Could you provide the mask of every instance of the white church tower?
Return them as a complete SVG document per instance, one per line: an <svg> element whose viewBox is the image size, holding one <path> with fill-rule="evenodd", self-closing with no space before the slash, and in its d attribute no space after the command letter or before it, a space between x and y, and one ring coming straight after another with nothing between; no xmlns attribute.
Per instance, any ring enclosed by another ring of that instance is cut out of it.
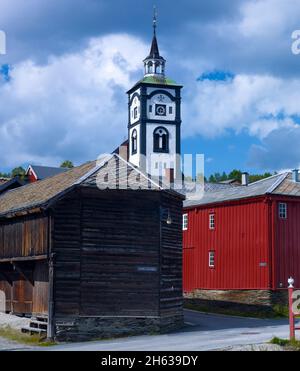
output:
<svg viewBox="0 0 300 371"><path fill-rule="evenodd" d="M180 162L181 148L181 92L182 86L169 79L165 75L165 66L166 62L164 58L160 56L156 34L156 14L153 20L154 33L150 53L148 57L144 60L144 78L137 83L133 88L128 91L129 103L129 122L128 127L129 137L129 161L136 166L141 168L153 177L164 176L169 169L174 169L174 178L181 179L181 166Z"/></svg>

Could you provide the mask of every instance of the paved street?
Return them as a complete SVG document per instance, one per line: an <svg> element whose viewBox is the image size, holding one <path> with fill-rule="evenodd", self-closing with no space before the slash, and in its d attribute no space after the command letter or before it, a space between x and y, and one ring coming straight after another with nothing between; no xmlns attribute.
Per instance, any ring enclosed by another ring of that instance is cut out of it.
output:
<svg viewBox="0 0 300 371"><path fill-rule="evenodd" d="M199 351L221 349L236 345L257 344L267 342L275 336L287 338L289 333L287 320L268 320L241 318L209 314L211 315L185 310L185 319L186 325L184 329L179 332L166 335L133 337L129 338L106 341L61 345L47 349L50 350L87 351L128 351L132 350L147 351Z"/></svg>
<svg viewBox="0 0 300 371"><path fill-rule="evenodd" d="M289 332L287 320L267 320L243 318L201 313L187 310L185 312L185 328L178 332L166 335L132 337L106 341L101 341L84 343L64 344L47 348L30 348L36 350L81 351L128 351L132 350L149 351L199 351L221 349L234 346L253 344L260 344L269 341L275 336L287 339ZM0 338L0 350L10 350L25 349L29 347L15 344Z"/></svg>

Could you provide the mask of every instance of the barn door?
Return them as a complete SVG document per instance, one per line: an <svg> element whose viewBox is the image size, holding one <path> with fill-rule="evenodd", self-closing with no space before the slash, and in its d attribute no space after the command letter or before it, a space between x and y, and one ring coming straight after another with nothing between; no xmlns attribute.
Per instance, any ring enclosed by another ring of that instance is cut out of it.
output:
<svg viewBox="0 0 300 371"><path fill-rule="evenodd" d="M49 270L47 261L36 262L35 264L33 276L34 281L33 294L33 309L32 311L34 315L48 315L48 299L49 277Z"/></svg>
<svg viewBox="0 0 300 371"><path fill-rule="evenodd" d="M15 278L13 282L12 299L12 310L14 314L29 315L32 313L32 298L33 288L32 283L23 278L20 274L16 274Z"/></svg>

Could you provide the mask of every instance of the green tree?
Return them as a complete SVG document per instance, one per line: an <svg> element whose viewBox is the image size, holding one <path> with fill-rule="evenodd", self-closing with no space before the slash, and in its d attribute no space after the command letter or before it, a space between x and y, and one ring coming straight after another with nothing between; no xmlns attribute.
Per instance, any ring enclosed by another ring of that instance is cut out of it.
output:
<svg viewBox="0 0 300 371"><path fill-rule="evenodd" d="M73 162L69 160L65 160L65 161L61 163L60 167L63 168L70 168L68 169L74 168L74 166Z"/></svg>
<svg viewBox="0 0 300 371"><path fill-rule="evenodd" d="M11 177L15 177L17 176L21 178L22 180L23 178L24 180L26 171L23 167L19 166L21 167L17 167L13 169L11 173Z"/></svg>
<svg viewBox="0 0 300 371"><path fill-rule="evenodd" d="M8 173L4 173L0 172L0 178L10 178L10 174Z"/></svg>
<svg viewBox="0 0 300 371"><path fill-rule="evenodd" d="M258 181L269 177L273 175L272 174L268 172L267 172L263 174L254 174L249 176L249 179L250 183Z"/></svg>
<svg viewBox="0 0 300 371"><path fill-rule="evenodd" d="M214 175L211 175L209 178L209 182L212 183L216 183L216 179Z"/></svg>
<svg viewBox="0 0 300 371"><path fill-rule="evenodd" d="M239 170L235 169L231 171L228 175L228 179L234 179L241 182L242 178L242 172Z"/></svg>

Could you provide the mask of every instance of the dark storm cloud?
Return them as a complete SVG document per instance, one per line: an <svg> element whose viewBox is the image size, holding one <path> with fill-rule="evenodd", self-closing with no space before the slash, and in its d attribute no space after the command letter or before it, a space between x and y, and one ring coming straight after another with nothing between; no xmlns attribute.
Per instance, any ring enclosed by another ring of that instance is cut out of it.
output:
<svg viewBox="0 0 300 371"><path fill-rule="evenodd" d="M212 0L208 1L190 0L181 1L159 0L156 3L159 15L159 36L161 44L171 57L179 62L187 57L201 69L224 69L239 73L265 73L285 76L299 72L299 60L291 52L291 32L300 27L300 9L298 0L262 0L267 5L259 7L254 0ZM49 1L31 0L1 0L0 29L4 29L8 35L8 55L2 61L11 63L28 58L44 62L50 54L59 54L76 51L91 37L99 36L109 33L128 33L148 41L151 36L151 23L153 0L53 0ZM276 22L280 16L284 20Z"/></svg>
<svg viewBox="0 0 300 371"><path fill-rule="evenodd" d="M78 49L84 39L109 33L125 32L149 39L153 4L153 0L116 0L112 1L104 0L53 0L49 1L31 0L2 0L0 15L0 29L4 29L8 33L10 62L29 57L37 59L46 58L50 54L64 53L68 50ZM206 24L212 22L217 22L223 19L231 19L237 12L239 0L217 0L205 1L191 0L181 1L161 0L156 2L159 14L159 32L162 39L168 40L170 49L178 47L178 43L183 37L188 40L193 34L187 30L188 23L197 23Z"/></svg>

